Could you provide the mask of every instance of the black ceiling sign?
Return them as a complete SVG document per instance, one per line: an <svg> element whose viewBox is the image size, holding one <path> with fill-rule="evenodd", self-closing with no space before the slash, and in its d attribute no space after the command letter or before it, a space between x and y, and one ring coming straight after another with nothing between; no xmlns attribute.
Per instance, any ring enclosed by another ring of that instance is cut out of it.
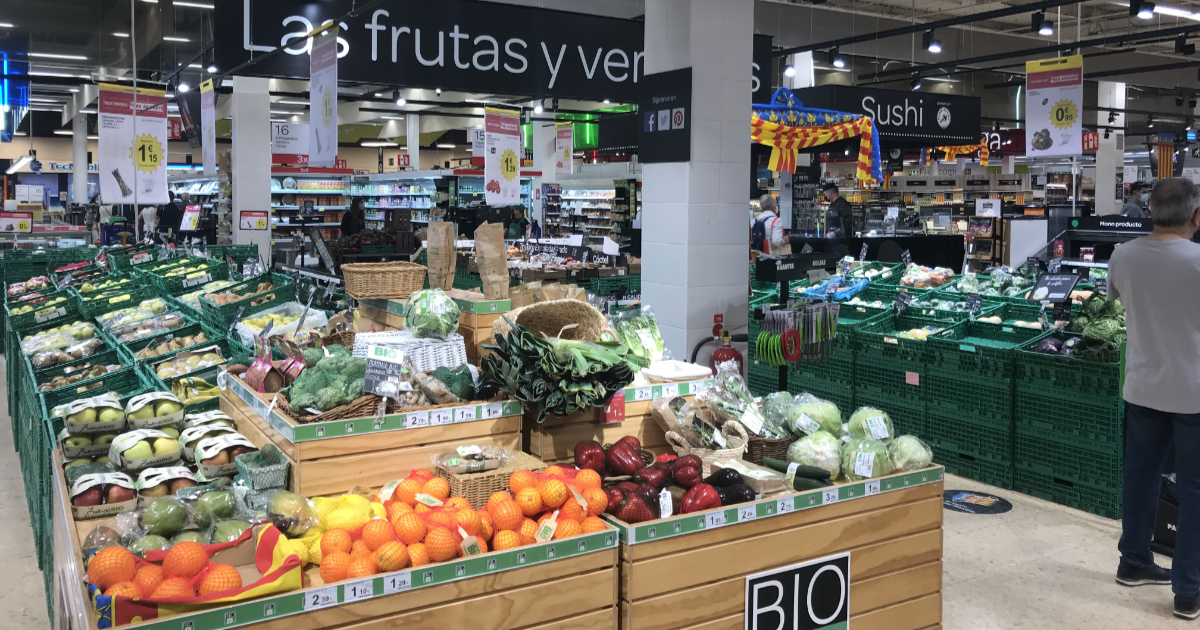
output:
<svg viewBox="0 0 1200 630"><path fill-rule="evenodd" d="M755 34L753 39L752 60L752 103L768 103L774 90L772 83L773 71L773 39L772 35Z"/></svg>
<svg viewBox="0 0 1200 630"><path fill-rule="evenodd" d="M925 146L939 146L951 143L964 144L978 144L980 136L980 98L974 97L836 85L826 85L794 91L795 95L804 106L870 116L874 121L882 142L903 143Z"/></svg>
<svg viewBox="0 0 1200 630"><path fill-rule="evenodd" d="M387 0L339 25L339 79L343 81L463 91L635 102L645 74L643 22L471 0ZM284 45L285 52L238 71L239 76L309 79L309 42L302 35L328 21L345 15L355 8L355 0L254 0L215 0L215 62L220 69L231 69Z"/></svg>
<svg viewBox="0 0 1200 630"><path fill-rule="evenodd" d="M639 105L639 160L645 163L685 162L690 161L691 116L692 102L692 68L685 68L647 76L640 86Z"/></svg>

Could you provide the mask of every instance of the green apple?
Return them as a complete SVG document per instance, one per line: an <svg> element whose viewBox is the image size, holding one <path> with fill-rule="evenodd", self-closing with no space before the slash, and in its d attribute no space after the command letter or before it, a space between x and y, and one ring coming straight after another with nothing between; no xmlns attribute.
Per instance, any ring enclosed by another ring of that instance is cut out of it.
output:
<svg viewBox="0 0 1200 630"><path fill-rule="evenodd" d="M147 441L140 441L132 447L123 452L123 457L128 460L135 460L148 458L153 456L154 454L151 444Z"/></svg>
<svg viewBox="0 0 1200 630"><path fill-rule="evenodd" d="M179 442L173 439L167 438L159 438L154 441L153 447L154 455L157 456L168 455L179 451L180 447Z"/></svg>
<svg viewBox="0 0 1200 630"><path fill-rule="evenodd" d="M107 456L102 456L97 458L96 458L95 462L98 463L106 463L110 464L112 463L109 457Z"/></svg>
<svg viewBox="0 0 1200 630"><path fill-rule="evenodd" d="M97 411L93 408L87 408L83 410L67 417L69 422L84 423L93 423L97 421Z"/></svg>
<svg viewBox="0 0 1200 630"><path fill-rule="evenodd" d="M86 458L71 460L64 465L64 470L77 465L88 463L90 463L90 460Z"/></svg>
<svg viewBox="0 0 1200 630"><path fill-rule="evenodd" d="M173 401L165 400L163 401L159 401L155 406L154 417L163 417L179 411L183 407L178 403Z"/></svg>
<svg viewBox="0 0 1200 630"><path fill-rule="evenodd" d="M72 436L63 441L65 446L74 448L90 446L92 445L92 441L90 438L83 436Z"/></svg>
<svg viewBox="0 0 1200 630"><path fill-rule="evenodd" d="M96 437L93 442L93 445L107 445L111 443L117 436L117 434L103 434Z"/></svg>
<svg viewBox="0 0 1200 630"><path fill-rule="evenodd" d="M106 423L120 422L125 419L125 415L122 410L106 407L99 413L99 422Z"/></svg>
<svg viewBox="0 0 1200 630"><path fill-rule="evenodd" d="M154 409L152 404L148 404L127 415L128 418L132 420L146 420L153 419L155 417Z"/></svg>
<svg viewBox="0 0 1200 630"><path fill-rule="evenodd" d="M178 440L180 433L177 429L168 426L166 427L160 427L157 429L167 434L173 439Z"/></svg>

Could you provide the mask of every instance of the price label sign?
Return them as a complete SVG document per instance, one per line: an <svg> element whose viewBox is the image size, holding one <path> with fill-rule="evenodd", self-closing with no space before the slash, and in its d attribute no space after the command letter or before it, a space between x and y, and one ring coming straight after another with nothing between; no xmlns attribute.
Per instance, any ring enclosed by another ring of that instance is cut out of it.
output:
<svg viewBox="0 0 1200 630"><path fill-rule="evenodd" d="M364 600L374 597L373 586L374 582L373 578L343 585L343 597L344 603Z"/></svg>
<svg viewBox="0 0 1200 630"><path fill-rule="evenodd" d="M906 249L902 252L901 257L903 263L906 267L912 265L912 257L910 251Z"/></svg>
<svg viewBox="0 0 1200 630"><path fill-rule="evenodd" d="M640 388L636 388L634 394L634 401L643 401L652 399L652 392L651 388L647 387L642 387Z"/></svg>
<svg viewBox="0 0 1200 630"><path fill-rule="evenodd" d="M476 418L476 409L473 407L462 407L454 410L455 422L465 422L474 421Z"/></svg>
<svg viewBox="0 0 1200 630"><path fill-rule="evenodd" d="M412 587L411 572L403 572L401 573L385 576L383 580L384 590L384 594L391 594L408 590Z"/></svg>
<svg viewBox="0 0 1200 630"><path fill-rule="evenodd" d="M877 494L880 492L880 481L876 479L877 480L870 480L865 483L865 496L869 496Z"/></svg>
<svg viewBox="0 0 1200 630"><path fill-rule="evenodd" d="M676 397L679 395L679 388L678 384L664 384L662 387L662 393L663 397L668 399Z"/></svg>
<svg viewBox="0 0 1200 630"><path fill-rule="evenodd" d="M450 410L437 410L429 412L430 422L431 426L439 426L453 423L453 415Z"/></svg>
<svg viewBox="0 0 1200 630"><path fill-rule="evenodd" d="M738 507L737 518L738 516L738 522L744 522L756 519L757 517L757 511L755 505L751 504L752 505L743 505Z"/></svg>
<svg viewBox="0 0 1200 630"><path fill-rule="evenodd" d="M795 497L788 497L786 498L777 499L777 514L783 514L795 511Z"/></svg>
<svg viewBox="0 0 1200 630"><path fill-rule="evenodd" d="M1056 274L1060 272L1062 263L1062 258L1054 258L1049 261L1047 265L1047 269L1048 273Z"/></svg>
<svg viewBox="0 0 1200 630"><path fill-rule="evenodd" d="M813 249L810 243L805 243L800 253L803 254L807 254L812 253Z"/></svg>
<svg viewBox="0 0 1200 630"><path fill-rule="evenodd" d="M338 604L338 589L337 585L334 585L309 591L304 596L304 611L312 611L334 606Z"/></svg>
<svg viewBox="0 0 1200 630"><path fill-rule="evenodd" d="M912 296L906 291L900 291L897 295L895 306L896 315L902 314L907 310L912 300Z"/></svg>
<svg viewBox="0 0 1200 630"><path fill-rule="evenodd" d="M973 314L977 314L980 312L982 300L980 293L968 293L966 299L967 310Z"/></svg>
<svg viewBox="0 0 1200 630"><path fill-rule="evenodd" d="M419 428L432 426L430 424L430 412L417 412L409 413L406 418L406 426L409 428Z"/></svg>
<svg viewBox="0 0 1200 630"><path fill-rule="evenodd" d="M828 505L836 503L840 501L839 492L836 488L827 488L821 492L822 501L822 505Z"/></svg>
<svg viewBox="0 0 1200 630"><path fill-rule="evenodd" d="M705 525L706 529L718 528L726 525L726 515L723 509L718 511L709 513L705 515Z"/></svg>
<svg viewBox="0 0 1200 630"><path fill-rule="evenodd" d="M482 410L484 419L491 419L500 417L502 413L502 404L498 403L491 403L483 406Z"/></svg>
<svg viewBox="0 0 1200 630"><path fill-rule="evenodd" d="M851 273L852 261L844 259L839 263L840 267L840 272L843 277L848 279Z"/></svg>

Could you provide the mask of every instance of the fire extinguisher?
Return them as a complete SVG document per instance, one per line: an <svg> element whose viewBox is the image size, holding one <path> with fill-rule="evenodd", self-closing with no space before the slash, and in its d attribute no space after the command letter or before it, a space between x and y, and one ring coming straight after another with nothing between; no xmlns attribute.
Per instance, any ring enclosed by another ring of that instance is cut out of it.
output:
<svg viewBox="0 0 1200 630"><path fill-rule="evenodd" d="M744 366L744 359L741 353L731 345L731 335L727 329L722 328L719 335L722 345L713 352L710 359L710 368L715 376L716 374L716 366L721 363L732 360L736 362L737 367L737 371L740 375Z"/></svg>

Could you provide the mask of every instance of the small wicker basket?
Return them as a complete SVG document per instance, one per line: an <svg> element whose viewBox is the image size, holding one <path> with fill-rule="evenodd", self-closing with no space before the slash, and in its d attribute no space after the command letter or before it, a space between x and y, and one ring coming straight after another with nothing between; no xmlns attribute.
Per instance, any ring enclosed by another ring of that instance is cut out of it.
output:
<svg viewBox="0 0 1200 630"><path fill-rule="evenodd" d="M476 510L485 508L489 497L496 492L507 490L510 476L517 470L528 470L536 473L546 469L548 465L534 456L521 452L515 452L513 460L507 465L490 471L459 474L448 472L436 466L434 470L435 475L444 479L449 483L451 496L460 496L466 498Z"/></svg>
<svg viewBox="0 0 1200 630"><path fill-rule="evenodd" d="M748 437L746 430L740 423L733 421L728 421L720 428L726 439L729 448L721 449L692 448L684 437L674 431L666 432L666 439L678 456L695 455L702 459L703 468L702 472L705 477L711 474L711 464L717 460L734 459L742 459L747 447Z"/></svg>
<svg viewBox="0 0 1200 630"><path fill-rule="evenodd" d="M422 289L427 270L426 266L404 261L383 263L358 263L341 265L347 294L356 299L405 299L413 292Z"/></svg>
<svg viewBox="0 0 1200 630"><path fill-rule="evenodd" d="M788 462L788 452L790 445L798 439L793 436L781 438L768 438L751 435L748 440L747 448L744 458L745 460L758 465L763 465L763 457L769 457Z"/></svg>

